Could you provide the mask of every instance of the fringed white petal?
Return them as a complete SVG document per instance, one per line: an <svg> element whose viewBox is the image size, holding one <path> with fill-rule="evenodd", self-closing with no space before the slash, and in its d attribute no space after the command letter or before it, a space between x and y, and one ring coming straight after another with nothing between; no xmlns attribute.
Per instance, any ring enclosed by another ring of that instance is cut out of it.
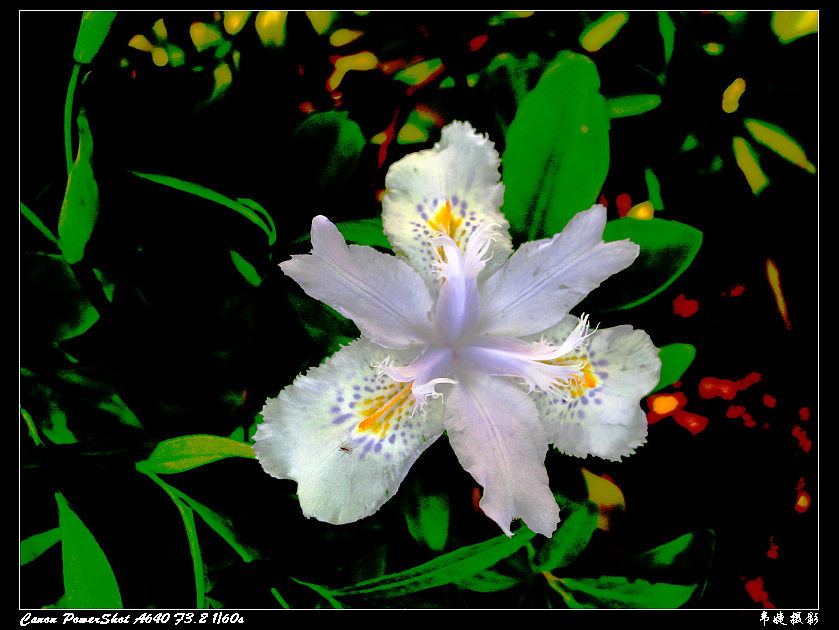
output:
<svg viewBox="0 0 839 630"><path fill-rule="evenodd" d="M615 460L630 455L646 440L647 428L646 416L640 406L640 399L650 392L658 382L660 370L658 351L647 334L630 326L618 327L594 331L569 359L584 365L584 378L577 382L570 399L558 400L536 390L533 395L550 443L567 454L582 457L590 455ZM579 320L569 315L561 322L541 335L548 343L558 344L579 326Z"/></svg>
<svg viewBox="0 0 839 630"><path fill-rule="evenodd" d="M433 148L408 155L391 166L385 179L387 191L383 199L383 219L385 231L395 249L405 255L412 267L418 271L432 288L437 286L434 271L438 257L433 239L441 235L449 236L463 252L474 232L483 225L490 224L497 237L487 244L491 255L484 277L504 262L511 251L508 223L499 209L503 200L503 184L499 183L498 169L500 158L487 138L479 134L467 123L454 122L442 129L442 138Z"/></svg>
<svg viewBox="0 0 839 630"><path fill-rule="evenodd" d="M443 413L441 400L429 400L421 413L412 413L416 402L409 384L394 381L375 367L389 356L401 363L411 363L414 352L386 350L363 338L342 349L322 365L300 376L275 399L268 400L262 414L263 420L254 437L254 451L265 471L275 477L295 480L298 484L297 492L304 515L335 524L351 522L372 514L395 493L413 462L442 432Z"/></svg>

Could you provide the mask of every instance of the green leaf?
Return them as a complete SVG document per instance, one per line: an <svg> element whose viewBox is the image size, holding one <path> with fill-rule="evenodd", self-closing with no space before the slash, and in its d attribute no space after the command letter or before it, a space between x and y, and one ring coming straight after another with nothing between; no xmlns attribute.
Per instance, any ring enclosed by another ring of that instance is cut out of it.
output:
<svg viewBox="0 0 839 630"><path fill-rule="evenodd" d="M28 219L33 226L37 229L51 242L56 245L58 244L57 238L52 233L40 219L37 215L21 202L20 205L20 211L23 216Z"/></svg>
<svg viewBox="0 0 839 630"><path fill-rule="evenodd" d="M482 571L457 582L456 585L461 588L477 592L498 592L512 588L519 584L520 580L491 569L487 569Z"/></svg>
<svg viewBox="0 0 839 630"><path fill-rule="evenodd" d="M31 536L20 542L20 567L37 558L54 545L59 542L61 538L60 529L57 527L50 530Z"/></svg>
<svg viewBox="0 0 839 630"><path fill-rule="evenodd" d="M703 237L702 232L682 223L655 218L644 220L627 217L607 222L602 239L609 242L628 238L640 246L640 254L630 267L603 282L584 302L584 308L594 311L607 311L634 307L649 300L673 283L689 266L700 248Z"/></svg>
<svg viewBox="0 0 839 630"><path fill-rule="evenodd" d="M152 472L149 476L164 489L176 503L183 508L199 514L201 518L239 554L245 562L249 562L258 557L258 553L243 543L234 529L230 520L197 501L165 482Z"/></svg>
<svg viewBox="0 0 839 630"><path fill-rule="evenodd" d="M68 263L74 264L82 260L87 242L91 236L98 216L99 202L98 186L93 174L92 163L93 142L86 116L83 109L77 118L79 133L79 147L77 157L71 168L59 217L57 232L59 246Z"/></svg>
<svg viewBox="0 0 839 630"><path fill-rule="evenodd" d="M294 185L313 185L321 191L332 191L345 185L354 172L367 141L358 124L344 111L329 111L309 114L293 131L287 148L288 155L293 157L292 172L302 178Z"/></svg>
<svg viewBox="0 0 839 630"><path fill-rule="evenodd" d="M648 191L648 199L653 206L654 210L663 210L663 202L661 196L660 185L658 179L650 168L645 169L645 179Z"/></svg>
<svg viewBox="0 0 839 630"><path fill-rule="evenodd" d="M654 94L641 94L610 98L607 102L609 118L618 118L642 114L652 110L659 106L661 102L661 96Z"/></svg>
<svg viewBox="0 0 839 630"><path fill-rule="evenodd" d="M105 555L92 534L71 508L61 493L54 494L58 505L59 527L62 544L62 554L65 595L62 600L66 607L78 609L97 608L117 609L122 607L121 597L115 576Z"/></svg>
<svg viewBox="0 0 839 630"><path fill-rule="evenodd" d="M345 318L328 306L302 293L289 293L287 295L290 303L297 313L302 324L315 343L322 347L326 354L331 354L353 341L359 336L358 330L352 322Z"/></svg>
<svg viewBox="0 0 839 630"><path fill-rule="evenodd" d="M622 27L629 20L629 14L625 12L608 12L596 21L587 26L581 34L579 39L581 47L589 52L594 52L598 50L616 36Z"/></svg>
<svg viewBox="0 0 839 630"><path fill-rule="evenodd" d="M376 246L389 249L393 249L383 229L382 216L378 217L361 219L337 223L336 226L348 242L351 242L359 245Z"/></svg>
<svg viewBox="0 0 839 630"><path fill-rule="evenodd" d="M539 550L536 557L537 571L548 571L567 566L584 550L596 528L598 515L597 505L591 501L577 503L569 501L561 504L561 521L559 527Z"/></svg>
<svg viewBox="0 0 839 630"><path fill-rule="evenodd" d="M444 495L426 490L422 487L421 480L414 476L414 481L410 487L408 500L406 502L406 520L409 532L416 541L430 549L438 552L443 549L448 539L449 521L450 512L448 498Z"/></svg>
<svg viewBox="0 0 839 630"><path fill-rule="evenodd" d="M255 458L252 448L247 444L226 438L212 435L190 435L175 438L159 443L147 460L138 463L137 467L140 471L161 474L167 474L183 472L228 457L236 457Z"/></svg>
<svg viewBox="0 0 839 630"><path fill-rule="evenodd" d="M233 262L237 269L242 275L248 283L257 288L263 280L255 268L238 253L231 249L229 251Z"/></svg>
<svg viewBox="0 0 839 630"><path fill-rule="evenodd" d="M99 318L99 313L86 296L72 268L63 256L35 253L26 253L21 256L21 267L20 282L24 291L20 306L21 322L21 329L27 338L50 344L79 336L89 329Z"/></svg>
<svg viewBox="0 0 839 630"><path fill-rule="evenodd" d="M184 181L170 176L129 171L136 176L212 201L235 211L248 219L263 230L268 237L268 242L271 246L276 240L276 231L270 217L266 220L257 211L245 204L245 200L237 202L217 192L195 183ZM261 209L258 204L250 203ZM261 214L268 215L263 209Z"/></svg>
<svg viewBox="0 0 839 630"><path fill-rule="evenodd" d="M537 85L522 102L508 130L502 162L505 191L503 211L510 223L512 236L521 241L551 236L560 231L577 212L587 209L594 204L605 180L609 165L609 118L604 97L599 93L600 79L594 63L587 56L565 51L544 72Z"/></svg>
<svg viewBox="0 0 839 630"><path fill-rule="evenodd" d="M665 11L658 11L658 18L659 30L663 41L665 65L669 64L673 52L675 33L675 26L672 20Z"/></svg>
<svg viewBox="0 0 839 630"><path fill-rule="evenodd" d="M441 58L432 59L421 61L399 71L394 77L394 79L412 86L416 86L428 81L437 73L441 71L443 66Z"/></svg>
<svg viewBox="0 0 839 630"><path fill-rule="evenodd" d="M689 344L679 343L673 343L659 349L659 357L662 364L660 377L658 385L650 392L653 393L671 385L680 379L695 358L696 352L695 347Z"/></svg>
<svg viewBox="0 0 839 630"><path fill-rule="evenodd" d="M368 218L339 222L335 224L337 228L347 242L365 246L372 246L384 248L392 250L392 246L384 232L382 216L372 218ZM311 234L308 233L294 240L291 244L300 243L311 240Z"/></svg>
<svg viewBox="0 0 839 630"><path fill-rule="evenodd" d="M74 60L80 64L90 63L102 45L109 31L111 24L116 16L116 12L110 11L86 11L83 15L73 55Z"/></svg>
<svg viewBox="0 0 839 630"><path fill-rule="evenodd" d="M620 563L616 568L619 573L631 577L642 577L649 580L686 585L705 585L715 546L715 535L713 531L705 529L689 533L648 551L633 556Z"/></svg>
<svg viewBox="0 0 839 630"><path fill-rule="evenodd" d="M532 539L536 534L524 526L511 537L502 535L488 541L460 548L409 570L362 582L353 586L331 591L331 596L338 597L359 595L389 597L400 596L443 585L464 580L494 565L501 560L510 556Z"/></svg>
<svg viewBox="0 0 839 630"><path fill-rule="evenodd" d="M550 583L563 597L570 608L581 609L604 608L663 609L678 608L686 603L696 589L696 585L689 586L665 583L652 583L641 579L631 581L624 577L614 576L604 576L597 578L560 578Z"/></svg>

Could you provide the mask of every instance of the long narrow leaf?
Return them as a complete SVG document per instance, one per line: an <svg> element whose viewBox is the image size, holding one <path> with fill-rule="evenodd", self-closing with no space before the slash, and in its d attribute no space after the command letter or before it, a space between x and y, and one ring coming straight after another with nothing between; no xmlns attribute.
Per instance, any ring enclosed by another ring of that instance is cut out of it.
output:
<svg viewBox="0 0 839 630"><path fill-rule="evenodd" d="M276 241L276 233L272 222L270 225L251 208L242 203L233 200L222 194L200 185L175 178L170 176L130 171L134 175L154 182L180 190L217 203L235 211L248 219L263 230L268 237L270 246Z"/></svg>
<svg viewBox="0 0 839 630"><path fill-rule="evenodd" d="M391 597L404 595L466 579L508 557L517 551L534 537L535 533L524 527L512 537L502 536L480 543L464 547L439 557L409 570L365 581L353 586L332 591L333 596L340 597L354 595L371 595Z"/></svg>

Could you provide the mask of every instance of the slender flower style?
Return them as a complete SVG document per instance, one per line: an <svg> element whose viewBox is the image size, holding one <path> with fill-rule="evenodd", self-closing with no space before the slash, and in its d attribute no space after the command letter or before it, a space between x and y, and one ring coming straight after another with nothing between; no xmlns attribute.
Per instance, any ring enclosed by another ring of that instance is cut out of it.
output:
<svg viewBox="0 0 839 630"><path fill-rule="evenodd" d="M500 161L492 143L465 123L455 122L443 129L441 141L431 149L408 155L389 169L383 206L384 229L398 256L381 253L372 248L347 244L335 225L321 215L312 219L312 252L281 263L281 269L309 294L355 322L363 336L296 380L265 405L253 448L264 469L274 477L296 480L303 514L338 525L371 515L396 492L412 463L444 432L464 469L483 487L482 510L510 536L512 519L520 518L535 532L551 537L559 521L558 505L550 490L544 461L549 443L567 454L620 460L646 441L647 422L638 400L657 385L660 367L658 352L644 332L625 326L593 331L586 320L569 315L569 310L606 278L630 265L640 248L630 241L602 242L607 211L598 205L577 214L559 235L525 244L513 253L506 220L500 210L503 194L498 171Z"/></svg>

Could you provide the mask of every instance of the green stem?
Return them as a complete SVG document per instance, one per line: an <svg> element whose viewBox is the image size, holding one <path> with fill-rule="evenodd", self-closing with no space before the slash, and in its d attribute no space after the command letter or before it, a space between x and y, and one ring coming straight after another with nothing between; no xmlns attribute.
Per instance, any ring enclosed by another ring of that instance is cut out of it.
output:
<svg viewBox="0 0 839 630"><path fill-rule="evenodd" d="M72 129L71 125L73 109L73 103L75 90L81 66L79 63L75 63L73 69L65 102L64 117L64 128L65 156L67 164L67 172L69 176L74 161L72 155Z"/></svg>

